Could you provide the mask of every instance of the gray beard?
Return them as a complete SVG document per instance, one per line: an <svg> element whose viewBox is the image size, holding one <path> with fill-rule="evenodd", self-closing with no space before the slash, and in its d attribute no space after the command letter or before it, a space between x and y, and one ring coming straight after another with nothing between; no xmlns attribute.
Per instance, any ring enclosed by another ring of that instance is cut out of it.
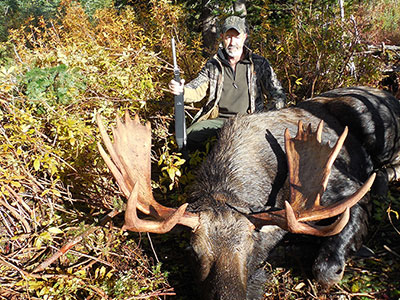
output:
<svg viewBox="0 0 400 300"><path fill-rule="evenodd" d="M235 47L232 47L230 51L228 48L225 48L226 53L231 57L233 57L238 56L234 54L239 54L239 49Z"/></svg>

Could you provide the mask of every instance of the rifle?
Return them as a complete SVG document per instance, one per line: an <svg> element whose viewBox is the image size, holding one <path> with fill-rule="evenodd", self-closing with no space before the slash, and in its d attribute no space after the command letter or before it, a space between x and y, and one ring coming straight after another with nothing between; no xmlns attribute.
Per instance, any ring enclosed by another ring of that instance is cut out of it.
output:
<svg viewBox="0 0 400 300"><path fill-rule="evenodd" d="M176 140L179 150L186 147L186 127L185 120L184 103L183 92L179 95L175 95L174 98L175 123L175 128ZM172 49L173 63L174 80L180 83L180 72L177 63L176 55L175 40L173 37L171 40Z"/></svg>

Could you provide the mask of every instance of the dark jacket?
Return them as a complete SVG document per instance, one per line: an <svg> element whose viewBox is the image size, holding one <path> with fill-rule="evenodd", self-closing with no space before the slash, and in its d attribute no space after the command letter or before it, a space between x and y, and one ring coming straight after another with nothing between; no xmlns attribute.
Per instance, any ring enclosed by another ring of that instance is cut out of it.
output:
<svg viewBox="0 0 400 300"><path fill-rule="evenodd" d="M279 109L284 107L286 98L282 87L276 75L268 61L263 57L253 53L246 48L246 54L251 63L247 65L247 77L249 89L250 106L249 113L264 111L264 97L268 94L268 100L267 109ZM192 123L210 118L214 118L218 116L218 104L221 98L224 75L224 69L220 58L216 55L209 59L196 78L184 86L184 101L188 103L200 102L206 95L209 88L209 97L206 103L196 115Z"/></svg>

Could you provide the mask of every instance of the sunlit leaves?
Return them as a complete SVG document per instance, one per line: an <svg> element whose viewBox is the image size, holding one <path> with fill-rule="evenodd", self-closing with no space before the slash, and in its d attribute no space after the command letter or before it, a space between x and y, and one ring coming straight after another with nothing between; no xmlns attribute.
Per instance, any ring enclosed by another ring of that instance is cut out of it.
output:
<svg viewBox="0 0 400 300"><path fill-rule="evenodd" d="M257 33L253 41L253 48L268 58L278 74L289 96L296 102L313 96L325 91L343 86L360 85L376 85L381 76L378 65L379 61L374 57L365 54L366 45L360 42L359 31L365 25L355 23L352 19L350 7L346 8L345 20L341 20L339 7L335 2L320 3L307 6L303 3L294 1L289 4L265 4L260 12L264 16L261 27L257 27ZM277 11L286 13L281 16L269 16Z"/></svg>
<svg viewBox="0 0 400 300"><path fill-rule="evenodd" d="M165 151L160 157L158 164L164 167L160 168L163 172L163 176L161 180L161 182L163 182L168 178L171 183L169 184L169 188L171 191L174 186L174 185L178 183L180 177L182 176L180 168L185 162L185 159L181 158L179 155L175 154L170 154L169 151Z"/></svg>
<svg viewBox="0 0 400 300"><path fill-rule="evenodd" d="M9 67L4 66L0 68L0 92L10 93L15 87L16 79L15 73L16 69L16 67L15 66L11 66Z"/></svg>
<svg viewBox="0 0 400 300"><path fill-rule="evenodd" d="M99 111L107 122L112 123L116 115L128 110L146 115L156 123L160 123L154 142L166 145L156 156L162 156L162 177L156 182L165 190L178 185L184 160L174 153L174 145L168 137L170 117L173 107L172 97L165 99L162 89L173 75L170 66L170 34L185 31L177 28L184 25L182 12L168 1L152 1L146 9L140 2L136 8L129 7L119 10L108 6L88 16L78 2L66 0L61 3L57 19L30 18L19 28L10 31L8 46L15 59L11 64L0 62L0 194L15 214L1 212L0 251L17 251L22 247L30 248L29 252L21 251L13 258L21 269L31 271L58 249L93 225L104 208L120 209L124 201L98 153L96 143L99 139L95 119ZM144 260L138 267L137 246L133 245L125 255L121 255L129 243L118 232L118 227L113 226L105 232L101 229L90 235L48 267L50 276L43 278L29 278L16 288L33 297L65 299L81 299L87 295L99 295L97 299L109 297L119 299L151 293L166 286L165 274ZM190 48L182 41L177 45L180 64L192 67L202 63L199 57L200 39L193 39L196 46ZM156 105L160 101L171 101L170 104ZM6 274L16 271L7 269ZM88 223L80 221L87 218Z"/></svg>

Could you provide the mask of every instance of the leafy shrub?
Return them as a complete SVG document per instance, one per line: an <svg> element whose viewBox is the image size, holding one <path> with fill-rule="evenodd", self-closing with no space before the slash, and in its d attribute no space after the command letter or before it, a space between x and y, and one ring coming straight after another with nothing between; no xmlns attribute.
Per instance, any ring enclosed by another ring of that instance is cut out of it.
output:
<svg viewBox="0 0 400 300"><path fill-rule="evenodd" d="M166 193L171 191L162 187L179 184L182 161L178 155L168 126L173 107L172 96L165 97L163 88L172 76L170 42L171 33L184 32L181 11L167 1L150 1L150 10L140 4L118 10L112 7L96 10L90 18L78 2L62 1L57 19L28 19L24 25L10 31L9 41L1 46L12 50L15 55L13 65L3 63L0 69L0 180L0 202L0 256L12 254L17 264L1 264L0 296L8 298L18 296L65 299L81 299L94 294L99 300L104 296L121 299L135 296L156 297L169 289L165 274L143 254L132 240L127 242L127 233L120 233L118 228L107 229L97 222L101 215L109 211L123 209L123 203L117 187L99 155L96 144L100 140L95 123L96 114L100 112L109 128L116 116L127 110L141 114L152 121L155 134L153 143L160 145L154 153L155 169L154 184ZM53 255L55 251L76 237L81 237L82 241L41 273L29 274L41 263ZM202 62L195 47L185 45L185 38L179 38L178 51L180 62L185 61L187 66L196 66ZM26 247L32 248L29 252L19 251ZM12 285L13 290L3 289Z"/></svg>
<svg viewBox="0 0 400 300"><path fill-rule="evenodd" d="M358 33L359 28L350 14L343 21L340 17L339 6L315 6L311 5L306 9L297 3L287 7L285 20L287 20L284 27L270 22L268 17L271 12L268 4L262 8L262 25L256 28L257 32L256 36L253 40L253 48L257 49L260 53L269 58L273 66L281 66L276 71L283 82L292 101L296 102L322 92L335 88L354 85L368 85L377 86L382 77L379 70L380 61L366 53L367 45L361 43Z"/></svg>
<svg viewBox="0 0 400 300"><path fill-rule="evenodd" d="M363 38L373 44L379 44L383 43L395 45L400 45L400 8L397 0L380 0L378 1L368 1L366 6L361 6L357 12L357 16L358 18L368 22L368 30L363 34ZM367 13L370 17L366 20L362 17Z"/></svg>
<svg viewBox="0 0 400 300"><path fill-rule="evenodd" d="M42 69L36 68L28 71L22 81L26 86L26 94L29 100L40 100L46 98L48 105L53 106L57 104L67 105L85 89L85 85L82 77L75 69L69 70L66 65L62 64L55 67Z"/></svg>
<svg viewBox="0 0 400 300"><path fill-rule="evenodd" d="M43 16L50 18L56 16L57 8L60 4L60 0L37 0L33 1L29 0L4 0L0 2L0 41L6 41L7 39L9 29L19 27L24 21L26 19L32 16L36 17Z"/></svg>

